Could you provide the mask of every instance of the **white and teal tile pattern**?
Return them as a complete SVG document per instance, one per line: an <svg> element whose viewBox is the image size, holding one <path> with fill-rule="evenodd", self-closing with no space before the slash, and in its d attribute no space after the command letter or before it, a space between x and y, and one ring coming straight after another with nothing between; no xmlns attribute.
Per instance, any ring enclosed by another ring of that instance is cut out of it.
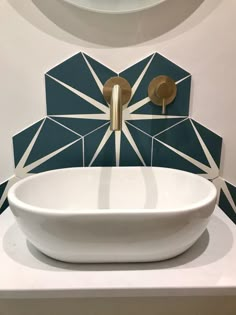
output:
<svg viewBox="0 0 236 315"><path fill-rule="evenodd" d="M5 182L0 185L0 199L1 201L0 206L1 204L0 210L0 214L8 207L8 203L6 193L8 189L8 181ZM5 195L4 193L5 191Z"/></svg>
<svg viewBox="0 0 236 315"><path fill-rule="evenodd" d="M171 167L197 173L214 182L219 189L219 204L229 217L236 222L236 188L219 177L222 138L189 117L189 106L191 79L191 75L178 66L157 53L151 55L129 68L118 74L85 54L79 53L47 72L45 76L47 111L47 116L17 134L13 138L15 169L15 176L8 181L0 185L0 213L8 206L6 197L7 191L14 181L31 174L58 168L73 167L112 166L154 166ZM129 103L124 106L123 115L124 119L121 132L111 132L109 124L110 119L109 106L105 101L102 92L104 83L111 77L119 75L126 78L132 86L132 95ZM147 93L150 81L155 77L164 74L174 79L177 85L177 96L173 103L166 108L166 115L161 115L161 108L151 103Z"/></svg>
<svg viewBox="0 0 236 315"><path fill-rule="evenodd" d="M20 179L15 176L13 176L6 181L0 184L0 214L9 206L7 198L7 193L9 189L13 184L19 180Z"/></svg>
<svg viewBox="0 0 236 315"><path fill-rule="evenodd" d="M215 180L215 184L218 188L219 194L218 199L218 203L220 207L235 224L236 224L236 214L235 216L236 210L236 187L230 183L220 177Z"/></svg>

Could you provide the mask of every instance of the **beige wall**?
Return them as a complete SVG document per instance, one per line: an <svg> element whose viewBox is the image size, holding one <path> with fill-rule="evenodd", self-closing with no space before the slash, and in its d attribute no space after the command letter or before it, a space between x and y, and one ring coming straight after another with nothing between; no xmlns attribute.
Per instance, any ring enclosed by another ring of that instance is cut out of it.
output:
<svg viewBox="0 0 236 315"><path fill-rule="evenodd" d="M0 300L0 315L236 315L236 301L234 297L197 297L193 298L189 297L182 297L174 298L169 297L165 298L127 298L105 299L64 299L54 300Z"/></svg>

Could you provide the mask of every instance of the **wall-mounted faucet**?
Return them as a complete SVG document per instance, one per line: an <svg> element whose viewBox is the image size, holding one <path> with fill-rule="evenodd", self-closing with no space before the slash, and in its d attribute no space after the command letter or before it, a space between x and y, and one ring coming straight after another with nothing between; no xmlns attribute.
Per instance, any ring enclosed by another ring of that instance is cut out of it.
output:
<svg viewBox="0 0 236 315"><path fill-rule="evenodd" d="M121 89L120 85L117 84L113 86L112 91L111 99L110 104L110 122L111 130L118 131L116 130L121 130L122 124L122 96Z"/></svg>
<svg viewBox="0 0 236 315"><path fill-rule="evenodd" d="M130 100L131 94L131 87L127 80L121 77L113 77L106 81L104 85L103 90L103 94L105 99L110 106L110 126L111 130L116 131L120 131L122 128L122 107Z"/></svg>
<svg viewBox="0 0 236 315"><path fill-rule="evenodd" d="M148 89L148 95L152 102L153 103L157 105L162 106L162 114L166 114L166 105L170 104L175 99L177 92L177 88L175 82L172 78L169 77L164 75L162 75L155 77L150 83Z"/></svg>

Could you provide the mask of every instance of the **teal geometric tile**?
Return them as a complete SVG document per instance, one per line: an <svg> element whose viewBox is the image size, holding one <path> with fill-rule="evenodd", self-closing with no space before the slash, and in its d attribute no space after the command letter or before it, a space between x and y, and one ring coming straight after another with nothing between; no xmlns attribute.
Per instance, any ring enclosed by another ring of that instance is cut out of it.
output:
<svg viewBox="0 0 236 315"><path fill-rule="evenodd" d="M152 165L155 166L171 168L179 169L197 174L202 174L206 173L187 160L183 158L162 144L160 143L154 138L153 143L153 152Z"/></svg>
<svg viewBox="0 0 236 315"><path fill-rule="evenodd" d="M82 167L83 165L83 148L82 141L81 139L76 142L65 149L37 167L31 170L30 173L38 173L55 169L63 168L78 167Z"/></svg>
<svg viewBox="0 0 236 315"><path fill-rule="evenodd" d="M57 121L63 125L76 132L83 136L103 125L108 122L107 120L89 119L69 118L65 118L53 117L52 116L53 120Z"/></svg>
<svg viewBox="0 0 236 315"><path fill-rule="evenodd" d="M45 77L46 91L47 113L49 115L54 115L75 114L92 114L103 113L99 109L94 106L62 85L46 75Z"/></svg>
<svg viewBox="0 0 236 315"><path fill-rule="evenodd" d="M121 135L121 142L120 161L120 166L143 166L143 164L131 146L126 137L123 132Z"/></svg>
<svg viewBox="0 0 236 315"><path fill-rule="evenodd" d="M234 202L236 206L236 187L228 182L225 181L225 182L227 186L231 196L234 201Z"/></svg>
<svg viewBox="0 0 236 315"><path fill-rule="evenodd" d="M53 77L83 93L106 105L104 98L97 85L94 79L82 54L83 53L79 53L74 56L63 62L49 71L48 74ZM99 73L101 70L102 66L105 74L106 72L109 78L111 70L104 66L100 64L99 69ZM98 62L94 61L95 62L99 64ZM95 71L96 73L96 68Z"/></svg>
<svg viewBox="0 0 236 315"><path fill-rule="evenodd" d="M179 83L178 82L177 89L177 94L175 99L172 103L167 106L166 107L166 115L187 116L188 116L189 112L189 102L190 98L191 82L191 76L190 76ZM162 109L162 107L154 104L150 101L132 113L135 114L142 114L161 115Z"/></svg>
<svg viewBox="0 0 236 315"><path fill-rule="evenodd" d="M191 119L194 125L199 133L201 137L208 149L212 156L218 167L220 167L221 154L222 146L222 138L215 133L205 127L197 122L195 120Z"/></svg>
<svg viewBox="0 0 236 315"><path fill-rule="evenodd" d="M117 76L117 73L110 69L104 65L100 63L86 54L84 52L83 54L84 56L95 72L102 84L106 84L105 83L108 79L112 77Z"/></svg>
<svg viewBox="0 0 236 315"><path fill-rule="evenodd" d="M233 222L236 224L236 214L234 210L231 205L222 189L221 189L219 202L219 206ZM229 183L225 181L226 184L232 198L236 206L236 187Z"/></svg>
<svg viewBox="0 0 236 315"><path fill-rule="evenodd" d="M108 122L106 125L100 128L94 132L84 137L84 143L85 166L89 166L90 163L98 147L108 129L110 127ZM116 164L115 151L115 136L114 132L113 132L107 141L95 160L91 166L115 166Z"/></svg>
<svg viewBox="0 0 236 315"><path fill-rule="evenodd" d="M0 201L2 201L1 198L3 194L8 183L8 181L5 182L1 184L0 185ZM9 206L7 198L5 198L5 200L3 202L2 206L0 208L0 214L3 213L4 210Z"/></svg>
<svg viewBox="0 0 236 315"><path fill-rule="evenodd" d="M177 84L177 93L176 97L173 102L166 107L166 114L169 115L173 115L188 116L189 114L190 93L191 91L191 76L190 76Z"/></svg>
<svg viewBox="0 0 236 315"><path fill-rule="evenodd" d="M152 142L152 138L148 136L134 127L128 124L126 124L127 127L140 153L147 167L151 165L151 156ZM120 161L120 166L144 166L142 162L130 144L126 137L124 133L122 132L121 142Z"/></svg>
<svg viewBox="0 0 236 315"><path fill-rule="evenodd" d="M157 139L184 153L207 166L210 166L205 154L197 137L195 133L191 123L189 119L187 119L175 126L155 137Z"/></svg>
<svg viewBox="0 0 236 315"><path fill-rule="evenodd" d="M115 137L114 132L110 137L107 142L104 146L91 166L114 166L116 165L115 150L114 151L115 145Z"/></svg>
<svg viewBox="0 0 236 315"><path fill-rule="evenodd" d="M79 136L65 128L61 126L57 123L47 118L45 121L36 141L30 153L25 165L28 165L43 157L72 142L80 138Z"/></svg>
<svg viewBox="0 0 236 315"><path fill-rule="evenodd" d="M184 120L186 118L167 118L165 119L154 119L134 120L129 120L129 123L134 126L140 129L145 132L151 136L154 136L159 133Z"/></svg>
<svg viewBox="0 0 236 315"><path fill-rule="evenodd" d="M156 53L153 58L150 65L147 70L140 84L129 105L129 106L139 101L147 96L149 83L155 77L161 75L166 75L172 78L175 82L180 80L188 76L190 74L189 73L167 59L161 55L157 53ZM134 67L137 65L137 67L141 67L137 64L135 65L131 67ZM132 68L132 72L135 73L135 70L134 72ZM127 74L128 70L127 68L126 72ZM135 77L133 81L137 81L135 79ZM121 75L122 77L122 72Z"/></svg>
<svg viewBox="0 0 236 315"><path fill-rule="evenodd" d="M155 54L152 54L144 59L143 59L139 62L128 68L120 73L119 76L123 77L124 78L129 82L131 86L133 86L138 78L141 74L150 60L153 56Z"/></svg>
<svg viewBox="0 0 236 315"><path fill-rule="evenodd" d="M20 132L16 135L13 138L14 158L15 167L16 167L27 148L31 141L34 136L43 122L44 121L43 119L38 122Z"/></svg>

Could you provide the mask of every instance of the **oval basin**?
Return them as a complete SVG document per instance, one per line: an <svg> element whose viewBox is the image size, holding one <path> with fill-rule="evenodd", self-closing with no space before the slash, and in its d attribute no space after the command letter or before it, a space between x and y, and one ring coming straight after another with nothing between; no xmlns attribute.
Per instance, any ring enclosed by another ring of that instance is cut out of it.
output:
<svg viewBox="0 0 236 315"><path fill-rule="evenodd" d="M157 261L171 258L180 254L192 246L204 231L215 206L217 193L214 185L206 179L194 174L174 169L153 167L94 167L90 168L72 168L50 171L30 176L13 185L9 191L8 196L10 207L21 229L32 244L39 250L50 257L67 262L134 262Z"/></svg>

